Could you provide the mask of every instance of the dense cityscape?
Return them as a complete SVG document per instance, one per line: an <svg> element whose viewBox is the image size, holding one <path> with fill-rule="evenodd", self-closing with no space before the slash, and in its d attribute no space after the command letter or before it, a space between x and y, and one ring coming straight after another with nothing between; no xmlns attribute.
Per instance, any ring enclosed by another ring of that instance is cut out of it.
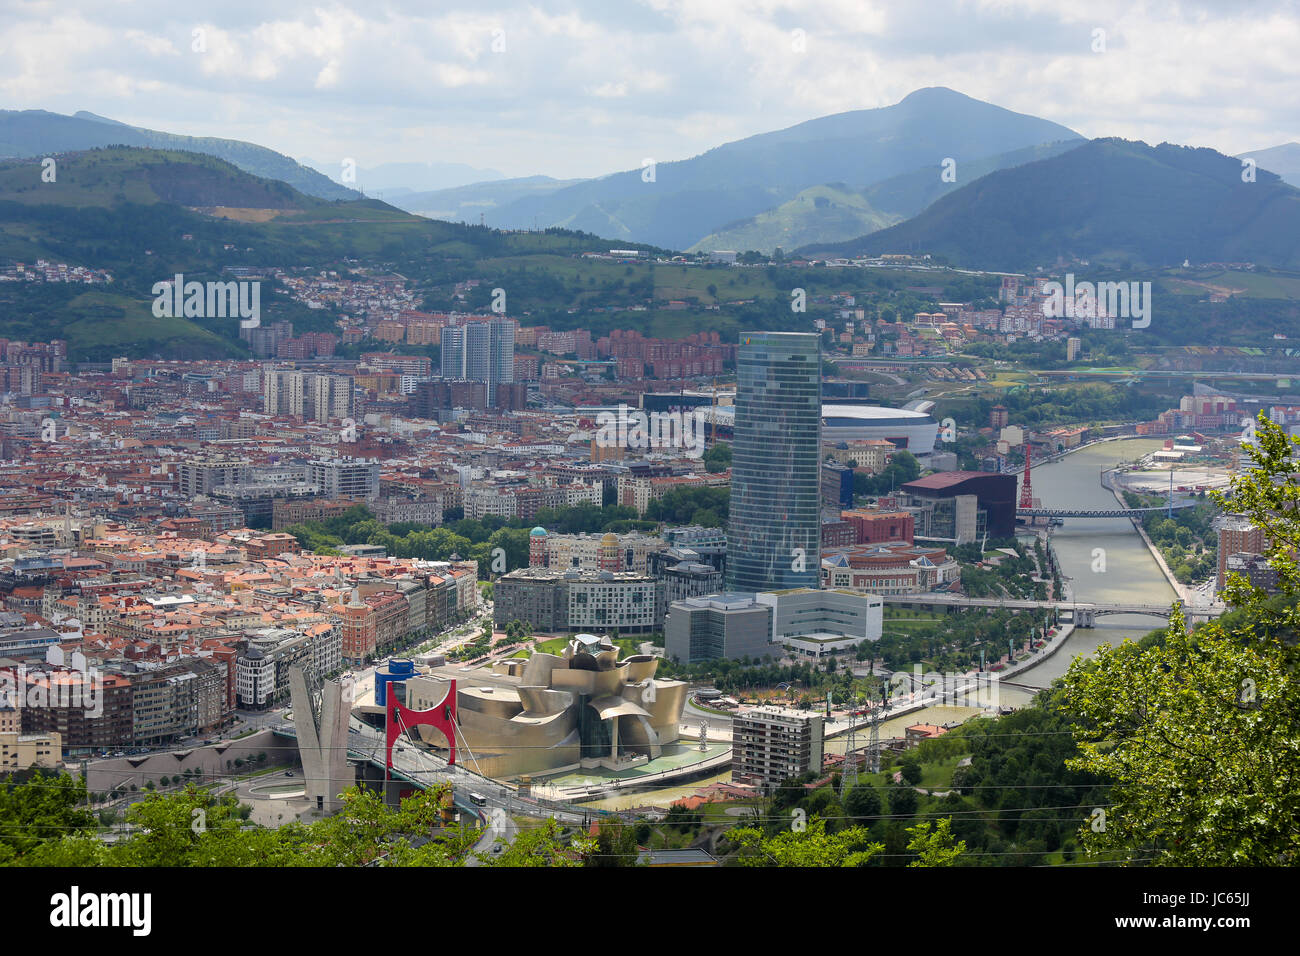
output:
<svg viewBox="0 0 1300 956"><path fill-rule="evenodd" d="M310 97L270 92L290 55L265 51L244 66L268 85L240 102L274 102L282 123L175 122L122 93L121 121L30 95L1 67L16 108L0 114L0 865L54 874L51 927L150 927L145 903L64 883L57 873L113 867L783 867L1119 869L1294 866L1300 846L1296 782L1300 392L1300 144L1239 149L1296 135L1293 118L1265 111L1212 130L1174 114L1128 125L1092 108L1001 95L1006 107L898 75L899 96L821 95L783 126L757 110L740 126L684 134L671 162L612 160L597 122L585 151L481 149L463 135L431 152L418 127L370 130L379 145L332 163L289 158L334 148ZM1248 882L1114 883L1096 927L1250 928ZM245 23L128 27L131 44L189 47L209 79L263 39ZM545 33L456 24L496 64ZM1138 71L1101 26L1068 41ZM645 75L590 88L594 102L635 97ZM1146 20L1142 31L1199 30L1175 10ZM803 57L804 29L778 22L775 36ZM316 79L317 96L346 58L344 41ZM361 34L408 14L356 14ZM700 44L683 11L654 11ZM953 14L991 38L994 17ZM13 36L49 25L29 11ZM897 906L929 884L897 884ZM1279 36L1300 21L1279 3ZM487 83L471 69L448 87ZM533 176L542 166L594 175Z"/></svg>

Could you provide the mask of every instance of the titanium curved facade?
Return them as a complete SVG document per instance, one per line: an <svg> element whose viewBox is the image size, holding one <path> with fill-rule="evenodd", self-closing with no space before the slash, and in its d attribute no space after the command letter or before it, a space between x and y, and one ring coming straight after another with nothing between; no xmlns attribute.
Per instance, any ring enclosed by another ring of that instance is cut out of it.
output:
<svg viewBox="0 0 1300 956"><path fill-rule="evenodd" d="M627 756L640 753L651 759L661 757L665 745L677 742L687 683L656 678L658 658L637 654L618 661L616 647L605 638L578 634L559 655L536 652L528 660L513 658L496 661L489 667L469 668L445 667L407 682L407 700L412 709L426 709L443 698L447 679L457 680L457 718L466 756L457 758L486 775L499 778L525 774L546 774L569 768L625 769ZM435 748L446 748L440 732L418 728L422 740Z"/></svg>
<svg viewBox="0 0 1300 956"><path fill-rule="evenodd" d="M754 592L800 587L818 587L821 388L819 335L803 333L750 332L742 335L737 357L737 386L725 587L727 591Z"/></svg>

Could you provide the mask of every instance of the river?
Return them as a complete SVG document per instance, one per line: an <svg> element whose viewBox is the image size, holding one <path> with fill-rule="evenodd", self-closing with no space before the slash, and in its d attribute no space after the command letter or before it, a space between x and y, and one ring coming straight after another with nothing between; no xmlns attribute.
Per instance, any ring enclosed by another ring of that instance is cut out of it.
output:
<svg viewBox="0 0 1300 956"><path fill-rule="evenodd" d="M1176 596L1129 519L1066 519L1064 525L1053 530L1052 542L1063 574L1069 579L1075 600L1092 603L1172 604ZM1044 507L1088 507L1100 510L1118 507L1114 495L1100 485L1100 472L1123 461L1131 461L1164 446L1161 439L1134 439L1100 443L1033 469L1034 492ZM1096 628L1075 630L1056 654L1012 678L1017 682L1041 688L1063 674L1074 657L1092 655L1101 643L1120 644L1125 638L1138 638L1163 625L1160 619L1143 616L1117 615L1099 618ZM941 706L890 719L880 725L880 738L902 737L905 727L918 723L958 723L980 713L976 708ZM712 781L729 779L730 771L671 790L625 795L589 804L609 809L648 804L664 805ZM999 688L1001 704L1018 708L1031 702L1033 691L1003 685ZM827 753L844 753L844 735L825 741ZM865 744L865 730L859 730L858 745Z"/></svg>
<svg viewBox="0 0 1300 956"><path fill-rule="evenodd" d="M1076 601L1092 603L1119 603L1170 604L1177 598L1129 519L1068 519L1052 533L1053 548ZM1100 510L1117 508L1115 496L1100 484L1100 472L1121 462L1134 460L1164 446L1160 439L1134 439L1100 443L1033 469L1034 492L1044 508L1084 507ZM1135 614L1100 617L1094 629L1076 629L1057 652L1034 667L1016 673L1013 682L1043 688L1064 674L1075 657L1092 655L1101 643L1119 644L1127 638L1140 638L1164 623L1159 619ZM905 727L918 723L957 723L981 712L973 707L933 707L881 723L880 738L901 737ZM1029 704L1035 691L1003 685L998 690L1001 705L1019 707ZM827 741L827 752L844 752L843 737Z"/></svg>
<svg viewBox="0 0 1300 956"><path fill-rule="evenodd" d="M1172 604L1177 597L1129 519L1091 519L1069 518L1052 533L1052 542L1063 574L1068 578L1074 598L1080 602ZM1034 492L1044 507L1094 507L1099 510L1118 507L1114 495L1099 484L1100 472L1122 461L1131 461L1164 446L1158 439L1134 439L1101 443L1033 469ZM1160 619L1144 616L1120 615L1099 618L1095 629L1076 629L1062 648L1044 662L1014 677L1015 681L1045 687L1065 672L1074 656L1091 655L1102 642L1117 644L1128 638L1138 638L1163 625ZM1027 702L1032 692L1004 686L1001 691L1002 703L1018 707Z"/></svg>

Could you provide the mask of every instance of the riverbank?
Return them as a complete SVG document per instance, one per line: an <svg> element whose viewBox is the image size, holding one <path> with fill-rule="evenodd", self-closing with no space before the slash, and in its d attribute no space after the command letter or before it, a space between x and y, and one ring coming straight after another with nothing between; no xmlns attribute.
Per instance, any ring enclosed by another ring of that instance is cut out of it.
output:
<svg viewBox="0 0 1300 956"><path fill-rule="evenodd" d="M1143 528L1140 519L1130 518L1131 522L1168 583L1184 606L1193 606L1193 600L1190 589L1177 580L1157 546L1152 541ZM1101 484L1109 490L1122 508L1129 508L1113 478L1109 481L1104 479L1115 474L1114 468L1103 472Z"/></svg>
<svg viewBox="0 0 1300 956"><path fill-rule="evenodd" d="M1087 450L1101 444L1119 441L1130 441L1143 437L1134 435L1119 435L1115 436L1108 436L1082 443L1041 458L1034 458L1031 463L1031 471L1041 466L1058 462L1075 453ZM1023 470L1023 462L1019 465L1004 467L1002 474L1021 474Z"/></svg>
<svg viewBox="0 0 1300 956"><path fill-rule="evenodd" d="M1064 646L1075 629L1073 624L1058 625L1058 632L1051 636L1043 648L1036 650L1026 659L1009 665L1001 671L985 671L984 675L996 679L997 684L1031 670L1054 655ZM878 718L881 722L910 714L933 707L953 703L943 699L945 695L941 692L933 696L923 697L919 700L909 700L889 708L880 714ZM853 726L860 730L869 725L870 721L842 719L838 720L829 720L824 723L823 737L829 739L845 733ZM981 676L979 672L971 672L964 676L971 684L951 692L954 696L961 697L976 691L975 683Z"/></svg>

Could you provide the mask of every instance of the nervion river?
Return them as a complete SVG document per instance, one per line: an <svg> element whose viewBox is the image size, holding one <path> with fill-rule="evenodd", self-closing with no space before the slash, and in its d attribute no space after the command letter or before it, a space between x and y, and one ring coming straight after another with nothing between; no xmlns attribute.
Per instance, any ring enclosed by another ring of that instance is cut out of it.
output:
<svg viewBox="0 0 1300 956"><path fill-rule="evenodd" d="M1117 603L1172 604L1177 597L1129 519L1094 519L1066 518L1063 526L1053 529L1052 544L1075 601L1091 603ZM1128 439L1101 443L1032 469L1034 494L1046 509L1071 507L1105 509L1118 507L1114 495L1100 484L1100 472L1122 461L1131 461L1164 446L1158 439ZM1164 625L1161 619L1146 616L1116 615L1098 618L1096 628L1075 630L1062 648L1044 662L1011 678L1016 682L1043 688L1066 671L1072 659L1079 655L1091 655L1103 641L1116 645L1128 638L1138 638ZM1034 692L1003 685L1000 695L1003 705L1024 706Z"/></svg>
<svg viewBox="0 0 1300 956"><path fill-rule="evenodd" d="M1075 600L1087 603L1116 603L1171 604L1177 597L1129 519L1068 519L1052 533L1052 545ZM1098 444L1032 469L1034 492L1044 508L1116 509L1116 497L1099 483L1101 472L1123 461L1131 461L1164 446L1160 439L1126 439ZM1065 673L1074 657L1091 656L1102 642L1117 645L1127 638L1137 639L1164 625L1163 619L1137 615L1116 615L1100 617L1096 628L1074 630L1063 646L1040 664L1017 673L1009 680L1032 687L1045 687ZM918 723L957 724L982 713L977 707L935 706L881 722L880 739L904 736L905 728ZM1030 704L1035 691L1004 685L999 686L999 704L1018 708ZM827 753L844 753L847 739L842 735L825 741ZM857 745L865 741L860 730Z"/></svg>

